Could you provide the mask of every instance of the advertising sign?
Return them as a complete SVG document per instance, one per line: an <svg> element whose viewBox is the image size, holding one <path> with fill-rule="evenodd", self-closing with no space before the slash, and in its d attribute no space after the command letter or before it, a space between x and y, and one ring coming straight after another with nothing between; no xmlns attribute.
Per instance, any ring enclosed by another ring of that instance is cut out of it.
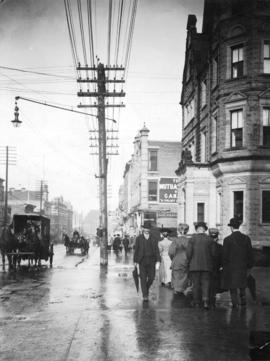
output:
<svg viewBox="0 0 270 361"><path fill-rule="evenodd" d="M159 199L160 203L177 203L177 188L178 178L160 178L159 187Z"/></svg>

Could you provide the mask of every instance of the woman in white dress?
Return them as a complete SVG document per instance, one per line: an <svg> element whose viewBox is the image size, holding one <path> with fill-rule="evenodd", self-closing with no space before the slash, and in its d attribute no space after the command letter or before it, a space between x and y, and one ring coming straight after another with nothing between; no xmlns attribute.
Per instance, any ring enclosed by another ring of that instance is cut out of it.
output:
<svg viewBox="0 0 270 361"><path fill-rule="evenodd" d="M168 253L169 248L171 244L171 242L168 238L168 233L164 231L165 232L161 232L163 236L163 240L158 243L158 245L161 257L160 274L160 281L162 285L165 285L170 286L171 284L171 260Z"/></svg>

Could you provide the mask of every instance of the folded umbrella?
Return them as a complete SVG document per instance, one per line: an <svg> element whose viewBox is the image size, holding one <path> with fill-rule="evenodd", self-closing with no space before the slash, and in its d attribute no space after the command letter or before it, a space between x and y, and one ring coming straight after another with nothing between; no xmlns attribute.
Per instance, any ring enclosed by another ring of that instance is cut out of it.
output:
<svg viewBox="0 0 270 361"><path fill-rule="evenodd" d="M254 277L250 274L249 274L247 278L247 287L249 290L252 297L255 302L256 300L256 281Z"/></svg>
<svg viewBox="0 0 270 361"><path fill-rule="evenodd" d="M136 287L137 293L139 290L139 274L137 266L135 266L133 272L132 271L134 282Z"/></svg>

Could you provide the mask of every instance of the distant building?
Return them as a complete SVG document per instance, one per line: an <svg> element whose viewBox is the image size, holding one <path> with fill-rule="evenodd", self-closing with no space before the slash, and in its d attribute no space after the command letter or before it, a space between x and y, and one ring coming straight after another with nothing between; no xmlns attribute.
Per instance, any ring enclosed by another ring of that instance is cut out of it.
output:
<svg viewBox="0 0 270 361"><path fill-rule="evenodd" d="M20 213L24 213L26 204L31 204L34 208L34 212L40 212L41 207L41 213L46 213L46 209L48 201L48 196L49 194L47 185L44 185L42 191L42 202L41 199L41 190L31 190L24 188L18 189L10 188L8 194L8 204L11 208L11 214Z"/></svg>
<svg viewBox="0 0 270 361"><path fill-rule="evenodd" d="M70 237L73 230L73 210L72 205L68 202L64 201L63 196L57 197L50 201L47 205L46 214L50 219L51 233L52 239L58 242L62 240L62 236L65 231Z"/></svg>
<svg viewBox="0 0 270 361"><path fill-rule="evenodd" d="M206 221L208 225L220 228L222 237L229 233L228 222L231 217L236 216L242 220L242 230L250 235L254 244L270 247L270 1L258 0L205 0L202 33L197 32L195 15L189 15L187 25L186 51L181 100L183 119L182 143L183 149L182 159L176 172L179 177L178 221L187 222L193 231L193 223L197 221Z"/></svg>
<svg viewBox="0 0 270 361"><path fill-rule="evenodd" d="M150 140L148 139L149 131L145 125L139 132L134 141L134 153L131 160L126 164L124 174L124 181L119 192L119 207L121 214L123 231L132 235L137 233L144 221L151 221L154 226L161 227L167 227L176 228L177 224L177 178L174 172L174 168L179 160L181 152L181 142Z"/></svg>

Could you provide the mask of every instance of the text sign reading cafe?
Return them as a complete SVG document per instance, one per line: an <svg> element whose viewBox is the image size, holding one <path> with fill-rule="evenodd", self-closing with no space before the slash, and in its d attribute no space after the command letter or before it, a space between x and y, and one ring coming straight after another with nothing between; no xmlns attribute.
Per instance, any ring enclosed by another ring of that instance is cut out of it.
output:
<svg viewBox="0 0 270 361"><path fill-rule="evenodd" d="M177 188L178 178L160 178L159 187L159 199L160 203L177 203Z"/></svg>

